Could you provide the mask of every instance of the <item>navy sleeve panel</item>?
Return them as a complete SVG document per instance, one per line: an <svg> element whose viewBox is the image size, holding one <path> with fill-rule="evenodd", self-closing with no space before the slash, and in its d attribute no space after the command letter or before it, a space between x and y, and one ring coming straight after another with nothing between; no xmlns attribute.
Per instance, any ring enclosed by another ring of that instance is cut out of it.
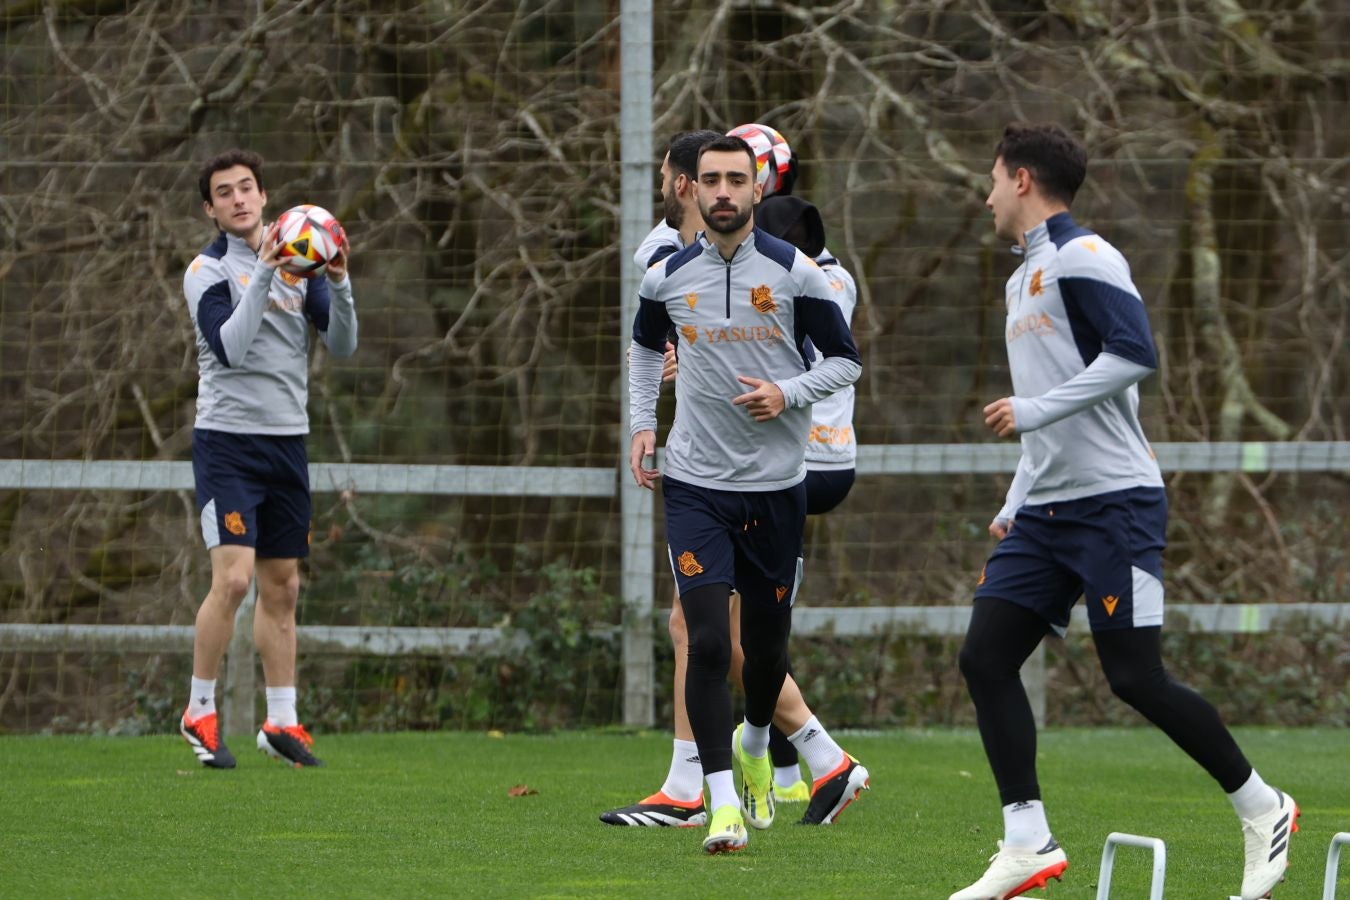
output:
<svg viewBox="0 0 1350 900"><path fill-rule="evenodd" d="M315 326L319 332L328 332L331 303L331 296L327 277L319 276L308 280L306 287L306 296L304 306L305 315Z"/></svg>
<svg viewBox="0 0 1350 900"><path fill-rule="evenodd" d="M640 297L639 308L635 317L632 336L634 341L640 345L656 352L664 354L668 337L673 327L668 311L664 303L644 297Z"/></svg>
<svg viewBox="0 0 1350 900"><path fill-rule="evenodd" d="M223 280L210 286L202 295L198 305L196 318L199 329L216 356L224 366L230 367L231 363L227 356L221 336L221 329L232 314L234 309L228 281Z"/></svg>
<svg viewBox="0 0 1350 900"><path fill-rule="evenodd" d="M850 330L838 305L831 300L805 296L794 297L794 327L796 344L809 371L811 357L808 353L808 341L821 351L823 357L844 357L861 365L861 360Z"/></svg>
<svg viewBox="0 0 1350 900"><path fill-rule="evenodd" d="M647 269L655 265L678 252L680 248L670 244L666 244L659 247L649 258L646 263Z"/></svg>
<svg viewBox="0 0 1350 900"><path fill-rule="evenodd" d="M665 273L667 277L673 274L680 268L689 262L697 258L704 250L700 243L696 242L666 257L666 264Z"/></svg>
<svg viewBox="0 0 1350 900"><path fill-rule="evenodd" d="M754 231L754 247L760 254L781 266L786 270L791 271L798 251L795 246L756 227Z"/></svg>
<svg viewBox="0 0 1350 900"><path fill-rule="evenodd" d="M1057 214L1046 220L1047 228L1047 235L1057 248L1062 248L1067 243L1075 238L1095 235L1093 232L1077 224L1067 212Z"/></svg>
<svg viewBox="0 0 1350 900"><path fill-rule="evenodd" d="M1076 277L1060 277L1058 284L1075 343L1085 366L1091 364L1102 351L1151 369L1157 369L1157 356L1144 305L1139 298L1117 287L1096 279Z"/></svg>

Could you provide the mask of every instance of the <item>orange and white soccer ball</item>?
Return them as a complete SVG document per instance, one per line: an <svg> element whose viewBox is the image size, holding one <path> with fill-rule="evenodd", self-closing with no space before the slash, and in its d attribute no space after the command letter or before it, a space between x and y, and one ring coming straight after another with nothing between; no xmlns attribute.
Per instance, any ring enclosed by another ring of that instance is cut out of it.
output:
<svg viewBox="0 0 1350 900"><path fill-rule="evenodd" d="M745 140L756 156L757 182L763 186L762 199L769 197L782 187L784 178L789 171L792 152L787 140L772 127L756 123L749 123L735 127L726 134Z"/></svg>
<svg viewBox="0 0 1350 900"><path fill-rule="evenodd" d="M302 204L286 211L279 217L282 269L305 278L312 278L322 274L331 260L341 249L345 236L342 226L336 218L324 208L309 204Z"/></svg>

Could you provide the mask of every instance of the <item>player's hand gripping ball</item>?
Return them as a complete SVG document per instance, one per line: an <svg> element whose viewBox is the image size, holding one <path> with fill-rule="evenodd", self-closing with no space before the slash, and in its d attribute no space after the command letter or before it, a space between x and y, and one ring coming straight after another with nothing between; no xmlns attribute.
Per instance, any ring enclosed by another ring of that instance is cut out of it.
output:
<svg viewBox="0 0 1350 900"><path fill-rule="evenodd" d="M345 233L340 223L331 213L319 206L304 204L288 209L278 220L281 262L281 267L287 271L306 278L312 278L324 273L328 264L340 251L345 239Z"/></svg>

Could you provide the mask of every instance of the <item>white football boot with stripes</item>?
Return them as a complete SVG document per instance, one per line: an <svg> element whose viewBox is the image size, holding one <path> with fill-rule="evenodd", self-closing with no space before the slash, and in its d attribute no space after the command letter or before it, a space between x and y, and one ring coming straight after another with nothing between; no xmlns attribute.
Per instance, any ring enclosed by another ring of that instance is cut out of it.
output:
<svg viewBox="0 0 1350 900"><path fill-rule="evenodd" d="M701 795L690 802L676 800L660 791L633 805L604 812L599 817L602 822L612 825L635 827L699 827L707 824L707 814Z"/></svg>
<svg viewBox="0 0 1350 900"><path fill-rule="evenodd" d="M1051 877L1058 881L1068 866L1066 854L1052 837L1040 851L1006 847L999 841L999 851L991 859L991 864L986 872L976 883L951 895L949 900L1004 900L1021 895L1034 888L1044 888Z"/></svg>
<svg viewBox="0 0 1350 900"><path fill-rule="evenodd" d="M1245 849L1245 861L1241 895L1244 900L1255 900L1269 896L1274 887L1283 880L1288 863L1290 837L1299 830L1297 822L1300 812L1292 797L1272 788L1278 799L1277 804L1269 813L1242 821Z"/></svg>

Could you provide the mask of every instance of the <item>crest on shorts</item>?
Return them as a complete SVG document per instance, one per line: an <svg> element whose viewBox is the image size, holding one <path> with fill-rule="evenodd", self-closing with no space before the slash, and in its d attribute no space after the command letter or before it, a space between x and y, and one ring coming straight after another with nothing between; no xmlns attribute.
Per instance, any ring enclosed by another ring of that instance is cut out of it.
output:
<svg viewBox="0 0 1350 900"><path fill-rule="evenodd" d="M775 591L777 602L781 603L788 592L788 587L779 585L775 587Z"/></svg>
<svg viewBox="0 0 1350 900"><path fill-rule="evenodd" d="M223 523L226 530L233 535L238 536L243 536L246 532L246 527L239 512L229 512L224 515L223 519Z"/></svg>
<svg viewBox="0 0 1350 900"><path fill-rule="evenodd" d="M698 299L698 295L694 292L690 292L685 295L685 301L691 310L695 309Z"/></svg>
<svg viewBox="0 0 1350 900"><path fill-rule="evenodd" d="M697 341L697 328L692 325L685 325L681 326L680 330L688 344L692 345Z"/></svg>
<svg viewBox="0 0 1350 900"><path fill-rule="evenodd" d="M763 284L759 286L751 289L751 304L758 311L765 314L777 311L778 308L772 296L770 287Z"/></svg>
<svg viewBox="0 0 1350 900"><path fill-rule="evenodd" d="M677 558L677 564L680 572L687 577L691 577L703 573L704 569L691 551L686 551Z"/></svg>
<svg viewBox="0 0 1350 900"><path fill-rule="evenodd" d="M1113 616L1115 610L1119 601L1119 598L1113 595L1108 595L1102 598L1102 603L1107 613L1108 617Z"/></svg>

